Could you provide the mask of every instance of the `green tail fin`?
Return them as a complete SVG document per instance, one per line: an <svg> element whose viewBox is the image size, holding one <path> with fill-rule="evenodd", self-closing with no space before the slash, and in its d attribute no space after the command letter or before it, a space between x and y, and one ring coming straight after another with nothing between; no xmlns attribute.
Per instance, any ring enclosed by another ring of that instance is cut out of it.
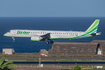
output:
<svg viewBox="0 0 105 70"><path fill-rule="evenodd" d="M98 28L99 22L101 20L97 19L93 22L93 24L85 31L87 32L96 33Z"/></svg>

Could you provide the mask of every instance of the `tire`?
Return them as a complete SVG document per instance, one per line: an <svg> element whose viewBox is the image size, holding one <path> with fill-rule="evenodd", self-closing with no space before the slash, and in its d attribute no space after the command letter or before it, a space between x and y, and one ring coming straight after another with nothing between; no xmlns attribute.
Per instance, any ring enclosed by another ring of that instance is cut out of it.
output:
<svg viewBox="0 0 105 70"><path fill-rule="evenodd" d="M55 42L52 41L49 43L53 44Z"/></svg>
<svg viewBox="0 0 105 70"><path fill-rule="evenodd" d="M49 44L48 40L46 43L47 44Z"/></svg>

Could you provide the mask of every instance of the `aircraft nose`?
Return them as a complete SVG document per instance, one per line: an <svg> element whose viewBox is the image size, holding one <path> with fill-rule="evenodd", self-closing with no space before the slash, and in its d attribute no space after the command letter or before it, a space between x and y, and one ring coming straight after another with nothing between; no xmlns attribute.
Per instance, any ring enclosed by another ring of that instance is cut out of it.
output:
<svg viewBox="0 0 105 70"><path fill-rule="evenodd" d="M7 32L3 35L6 36L8 32Z"/></svg>
<svg viewBox="0 0 105 70"><path fill-rule="evenodd" d="M3 35L6 36L6 34Z"/></svg>

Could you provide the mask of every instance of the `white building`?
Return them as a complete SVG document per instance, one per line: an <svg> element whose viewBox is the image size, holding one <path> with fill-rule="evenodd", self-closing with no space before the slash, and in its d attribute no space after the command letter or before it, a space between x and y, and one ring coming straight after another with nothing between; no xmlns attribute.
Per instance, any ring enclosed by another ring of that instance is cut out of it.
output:
<svg viewBox="0 0 105 70"><path fill-rule="evenodd" d="M2 50L3 54L6 54L11 55L15 53L15 50L11 48L6 48Z"/></svg>

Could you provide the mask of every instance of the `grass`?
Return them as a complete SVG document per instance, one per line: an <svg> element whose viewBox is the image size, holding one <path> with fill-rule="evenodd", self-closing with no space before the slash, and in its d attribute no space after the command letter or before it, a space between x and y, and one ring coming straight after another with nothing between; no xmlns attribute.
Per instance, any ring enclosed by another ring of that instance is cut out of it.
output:
<svg viewBox="0 0 105 70"><path fill-rule="evenodd" d="M3 55L1 52L0 54L0 58L1 56L8 57L39 57L40 53L16 53L12 55ZM105 53L104 55L86 55L80 54L82 55L48 55L48 57L88 57L92 58L97 57L105 57Z"/></svg>
<svg viewBox="0 0 105 70"><path fill-rule="evenodd" d="M47 59L43 60L43 59L40 61L81 61L79 62L86 61L105 61L105 60L92 59ZM27 60L10 60L13 61L39 61L39 59L29 59Z"/></svg>
<svg viewBox="0 0 105 70"><path fill-rule="evenodd" d="M69 61L69 59L62 59L59 61Z"/></svg>
<svg viewBox="0 0 105 70"><path fill-rule="evenodd" d="M56 61L55 58L54 61Z"/></svg>
<svg viewBox="0 0 105 70"><path fill-rule="evenodd" d="M9 55L4 55L4 57L9 57Z"/></svg>
<svg viewBox="0 0 105 70"><path fill-rule="evenodd" d="M28 61L40 61L37 59L27 59L29 60L25 60Z"/></svg>
<svg viewBox="0 0 105 70"><path fill-rule="evenodd" d="M65 65L67 64L63 65L58 65L60 64L56 65L48 65L44 64L44 67L41 68L61 68L62 69L63 68L74 69L74 67L77 65ZM97 70L99 69L95 67L97 66L103 66L102 70L103 69L105 69L105 65L89 65L85 64L87 65L83 64L85 65L79 65L82 69L83 70L92 70L97 69ZM28 66L31 67L29 66L35 67L38 65L25 65L26 66ZM15 68L19 68L21 67L17 67L20 66L20 65L16 65L18 66ZM21 66L23 66L25 66L23 65L22 63ZM28 67L23 67L26 68ZM100 68L100 70L101 70L101 69Z"/></svg>
<svg viewBox="0 0 105 70"><path fill-rule="evenodd" d="M52 55L52 57L58 57L56 55Z"/></svg>
<svg viewBox="0 0 105 70"><path fill-rule="evenodd" d="M65 55L60 55L60 57L65 57Z"/></svg>

